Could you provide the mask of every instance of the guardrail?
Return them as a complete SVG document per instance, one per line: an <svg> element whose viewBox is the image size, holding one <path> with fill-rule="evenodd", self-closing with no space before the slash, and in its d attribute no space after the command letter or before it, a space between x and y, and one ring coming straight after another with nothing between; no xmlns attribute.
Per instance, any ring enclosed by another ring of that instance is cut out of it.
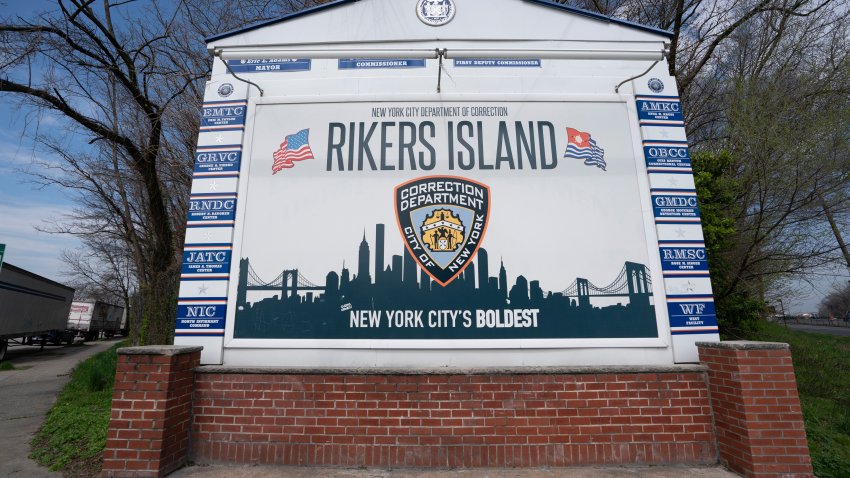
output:
<svg viewBox="0 0 850 478"><path fill-rule="evenodd" d="M850 322L843 318L829 319L830 318L812 317L786 316L770 317L768 320L779 323L791 323L803 325L807 325L831 327L850 327Z"/></svg>

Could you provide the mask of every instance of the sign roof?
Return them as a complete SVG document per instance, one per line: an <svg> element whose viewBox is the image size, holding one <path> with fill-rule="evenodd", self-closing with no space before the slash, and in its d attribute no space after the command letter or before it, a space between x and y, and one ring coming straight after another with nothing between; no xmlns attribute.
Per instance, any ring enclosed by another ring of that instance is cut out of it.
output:
<svg viewBox="0 0 850 478"><path fill-rule="evenodd" d="M457 17L443 26L433 27L420 22L415 13L416 0L337 0L268 21L206 38L209 49L231 46L342 43L386 41L469 40L500 39L567 41L664 41L673 36L671 32L603 15L545 0L454 0L457 7Z"/></svg>

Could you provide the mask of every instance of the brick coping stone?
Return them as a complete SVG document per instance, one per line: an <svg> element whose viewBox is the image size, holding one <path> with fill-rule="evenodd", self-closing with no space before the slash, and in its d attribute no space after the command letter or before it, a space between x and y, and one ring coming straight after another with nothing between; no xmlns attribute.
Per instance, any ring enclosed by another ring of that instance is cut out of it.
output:
<svg viewBox="0 0 850 478"><path fill-rule="evenodd" d="M740 341L707 342L696 342L696 347L721 349L740 350L770 350L789 349L790 347L788 343L772 342L765 342L745 341Z"/></svg>
<svg viewBox="0 0 850 478"><path fill-rule="evenodd" d="M117 349L117 355L146 355L169 356L181 355L199 352L204 348L201 346L186 346L164 345L150 345L148 346L142 346L126 347Z"/></svg>
<svg viewBox="0 0 850 478"><path fill-rule="evenodd" d="M542 375L565 374L633 374L656 373L701 373L707 371L707 366L695 364L671 364L669 365L635 366L562 366L540 367L501 367L467 368L446 367L434 368L405 368L329 367L251 367L207 365L196 368L196 373L207 374L256 374L279 375Z"/></svg>

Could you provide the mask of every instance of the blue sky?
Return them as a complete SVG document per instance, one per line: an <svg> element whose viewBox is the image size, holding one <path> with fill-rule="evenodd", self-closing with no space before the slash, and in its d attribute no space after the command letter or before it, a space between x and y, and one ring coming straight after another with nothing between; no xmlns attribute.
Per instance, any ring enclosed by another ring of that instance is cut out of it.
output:
<svg viewBox="0 0 850 478"><path fill-rule="evenodd" d="M37 170L39 160L59 161L44 155L32 140L36 127L44 129L63 127L63 120L49 115L36 116L33 111L20 108L15 101L6 94L0 94L0 219L0 244L6 244L5 261L55 280L62 281L64 266L61 260L62 251L79 247L79 241L71 236L41 232L37 229L47 227L51 221L60 220L75 207L67 193L54 187L39 187L28 173ZM814 287L804 283L798 285L804 291L799 298L784 300L786 311L792 313L815 311L822 297L830 292L834 285L846 283L847 277L834 277L827 275L812 276ZM50 0L0 0L0 15L19 15L25 17L56 4Z"/></svg>
<svg viewBox="0 0 850 478"><path fill-rule="evenodd" d="M77 239L66 235L52 234L38 231L36 227L46 227L51 220L59 220L75 206L62 191L52 187L43 188L32 182L33 178L27 173L38 169L37 161L46 159L25 134L27 127L25 116L15 103L9 100L8 96L0 95L0 219L0 242L7 245L4 261L56 280L60 280L59 271L62 265L59 259L63 250L78 247ZM41 128L61 127L56 119L48 117L41 120Z"/></svg>
<svg viewBox="0 0 850 478"><path fill-rule="evenodd" d="M39 232L36 227L46 227L51 220L59 220L75 206L64 193L56 188L42 188L32 182L33 178L26 173L38 169L36 162L50 158L43 155L30 138L38 126L43 129L62 127L61 122L53 116L45 115L38 117L31 110L20 107L8 94L0 94L0 219L0 243L6 244L6 253L4 261L56 280L61 280L62 263L60 259L62 250L78 247L79 241L69 236ZM8 15L28 16L56 3L45 0L0 0L4 18Z"/></svg>

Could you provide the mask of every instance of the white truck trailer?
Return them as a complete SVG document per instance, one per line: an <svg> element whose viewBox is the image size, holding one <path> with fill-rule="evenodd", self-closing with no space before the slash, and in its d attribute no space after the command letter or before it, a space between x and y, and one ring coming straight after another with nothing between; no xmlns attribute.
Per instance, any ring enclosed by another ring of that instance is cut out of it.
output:
<svg viewBox="0 0 850 478"><path fill-rule="evenodd" d="M101 336L111 337L121 332L124 308L101 301L76 301L72 303L68 317L67 328L74 331L86 341L95 340Z"/></svg>
<svg viewBox="0 0 850 478"><path fill-rule="evenodd" d="M69 343L73 341L73 334L65 333L68 314L73 299L74 289L5 262L0 270L0 360L4 359L9 342L30 343L34 337L42 337L42 344L52 338L54 342L64 341Z"/></svg>

